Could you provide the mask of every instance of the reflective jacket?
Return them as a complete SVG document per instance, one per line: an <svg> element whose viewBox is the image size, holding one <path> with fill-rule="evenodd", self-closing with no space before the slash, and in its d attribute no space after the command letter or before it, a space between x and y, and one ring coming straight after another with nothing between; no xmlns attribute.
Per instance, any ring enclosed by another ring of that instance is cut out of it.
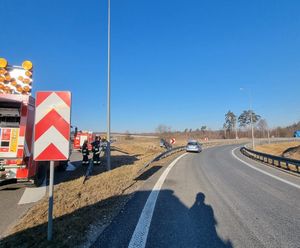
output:
<svg viewBox="0 0 300 248"><path fill-rule="evenodd" d="M94 155L96 155L100 154L100 141L94 141L92 144L92 151Z"/></svg>
<svg viewBox="0 0 300 248"><path fill-rule="evenodd" d="M88 146L84 144L82 147L82 151L81 149L82 153L83 156L88 156L89 154Z"/></svg>

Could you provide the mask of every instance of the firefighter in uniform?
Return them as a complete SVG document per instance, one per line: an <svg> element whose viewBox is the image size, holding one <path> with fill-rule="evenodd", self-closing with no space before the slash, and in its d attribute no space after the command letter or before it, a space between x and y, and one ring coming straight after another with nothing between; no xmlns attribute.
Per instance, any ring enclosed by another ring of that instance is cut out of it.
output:
<svg viewBox="0 0 300 248"><path fill-rule="evenodd" d="M88 146L88 142L86 139L83 144L82 148L81 152L82 151L83 158L82 163L82 165L88 165L89 163L89 157L88 159L89 153Z"/></svg>
<svg viewBox="0 0 300 248"><path fill-rule="evenodd" d="M97 136L96 135L95 140L92 144L93 160L93 165L100 165L100 138L101 137Z"/></svg>

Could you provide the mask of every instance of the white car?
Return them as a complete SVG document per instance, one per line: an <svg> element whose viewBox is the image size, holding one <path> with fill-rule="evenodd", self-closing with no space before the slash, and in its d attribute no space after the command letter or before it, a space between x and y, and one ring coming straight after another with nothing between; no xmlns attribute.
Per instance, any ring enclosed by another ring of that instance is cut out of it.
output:
<svg viewBox="0 0 300 248"><path fill-rule="evenodd" d="M200 152L202 151L202 147L200 143L199 142L195 140L190 140L192 141L189 141L186 147L186 151L189 152Z"/></svg>

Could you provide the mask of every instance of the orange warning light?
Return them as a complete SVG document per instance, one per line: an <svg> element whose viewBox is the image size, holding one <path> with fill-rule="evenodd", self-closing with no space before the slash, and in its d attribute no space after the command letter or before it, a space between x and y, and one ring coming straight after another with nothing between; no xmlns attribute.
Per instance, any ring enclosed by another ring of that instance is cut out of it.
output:
<svg viewBox="0 0 300 248"><path fill-rule="evenodd" d="M22 89L26 92L26 93L30 91L30 87L26 86Z"/></svg>
<svg viewBox="0 0 300 248"><path fill-rule="evenodd" d="M28 84L30 84L30 79L26 78L23 80L23 83Z"/></svg>
<svg viewBox="0 0 300 248"><path fill-rule="evenodd" d="M11 80L11 76L8 74L5 75L5 80L8 81L10 81Z"/></svg>
<svg viewBox="0 0 300 248"><path fill-rule="evenodd" d="M33 66L32 62L28 60L27 60L22 63L22 67L26 70L31 70Z"/></svg>
<svg viewBox="0 0 300 248"><path fill-rule="evenodd" d="M0 68L5 68L6 67L8 63L6 59L2 58L0 58Z"/></svg>
<svg viewBox="0 0 300 248"><path fill-rule="evenodd" d="M28 71L26 71L25 74L26 76L31 77L32 76L32 72Z"/></svg>

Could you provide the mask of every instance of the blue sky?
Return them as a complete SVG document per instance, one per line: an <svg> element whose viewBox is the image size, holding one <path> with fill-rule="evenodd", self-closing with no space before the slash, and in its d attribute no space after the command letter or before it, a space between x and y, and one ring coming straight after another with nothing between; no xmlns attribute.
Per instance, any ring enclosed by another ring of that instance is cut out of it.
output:
<svg viewBox="0 0 300 248"><path fill-rule="evenodd" d="M111 0L111 99L112 131L151 132L160 124L171 126L173 130L194 129L205 125L213 129L221 128L224 122L224 115L229 109L238 115L244 110L249 108L249 99L246 91L240 91L241 86L252 93L253 110L267 120L270 126L287 125L300 120L300 1L258 0L251 1L175 0ZM67 0L41 1L1 0L1 8L0 57L5 57L11 64L20 65L23 60L30 59L34 64L34 92L41 90L69 90L73 93L72 121L79 129L92 130L106 130L107 56L107 0L89 0L85 1Z"/></svg>

